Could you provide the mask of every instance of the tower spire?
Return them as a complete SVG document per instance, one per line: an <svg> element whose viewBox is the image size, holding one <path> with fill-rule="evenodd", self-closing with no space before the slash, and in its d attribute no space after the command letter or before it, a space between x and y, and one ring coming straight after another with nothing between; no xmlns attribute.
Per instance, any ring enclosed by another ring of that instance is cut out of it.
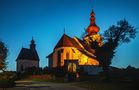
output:
<svg viewBox="0 0 139 90"><path fill-rule="evenodd" d="M89 36L96 34L99 32L99 27L96 25L95 20L95 14L92 8L92 12L90 14L90 24L87 29L88 30L86 30Z"/></svg>
<svg viewBox="0 0 139 90"><path fill-rule="evenodd" d="M30 48L31 50L35 50L36 46L35 42L32 36L31 45L30 43Z"/></svg>
<svg viewBox="0 0 139 90"><path fill-rule="evenodd" d="M95 25L95 14L92 8L92 12L90 14L90 25Z"/></svg>
<svg viewBox="0 0 139 90"><path fill-rule="evenodd" d="M33 35L32 38L31 43L34 44L35 42L33 38Z"/></svg>
<svg viewBox="0 0 139 90"><path fill-rule="evenodd" d="M90 14L90 24L87 28L86 30L87 34L84 38L84 40L85 40L87 44L89 44L95 41L96 42L97 42L99 46L102 46L103 44L102 40L102 36L98 34L99 30L100 30L98 26L96 25L95 20L95 14L93 10L92 11Z"/></svg>

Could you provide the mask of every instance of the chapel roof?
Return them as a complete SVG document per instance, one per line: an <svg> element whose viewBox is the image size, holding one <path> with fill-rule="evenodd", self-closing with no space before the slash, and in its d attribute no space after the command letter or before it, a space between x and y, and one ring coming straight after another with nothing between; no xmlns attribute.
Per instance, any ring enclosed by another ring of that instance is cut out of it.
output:
<svg viewBox="0 0 139 90"><path fill-rule="evenodd" d="M37 51L36 50L32 50L27 48L22 48L16 60L32 60L39 61L39 57Z"/></svg>

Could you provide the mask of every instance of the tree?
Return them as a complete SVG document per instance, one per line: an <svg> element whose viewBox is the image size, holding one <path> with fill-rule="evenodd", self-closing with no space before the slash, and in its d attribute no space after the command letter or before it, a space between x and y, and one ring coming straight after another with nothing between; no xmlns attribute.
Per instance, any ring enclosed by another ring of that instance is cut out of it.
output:
<svg viewBox="0 0 139 90"><path fill-rule="evenodd" d="M4 71L6 68L7 63L6 60L8 52L8 50L4 42L0 41L0 70Z"/></svg>
<svg viewBox="0 0 139 90"><path fill-rule="evenodd" d="M100 48L96 42L94 42L91 44L93 49L97 50L96 51L95 56L96 54L97 60L99 60L100 64L103 68L106 78L106 80L109 80L109 67L115 54L116 50L116 48L120 45L124 43L128 43L132 40L130 39L134 39L136 36L136 32L137 34L136 28L128 23L128 21L124 19L125 20L121 20L116 24L118 25L114 25L110 26L110 28L104 32L103 37L104 39L104 43ZM96 43L95 46L94 48L94 43Z"/></svg>

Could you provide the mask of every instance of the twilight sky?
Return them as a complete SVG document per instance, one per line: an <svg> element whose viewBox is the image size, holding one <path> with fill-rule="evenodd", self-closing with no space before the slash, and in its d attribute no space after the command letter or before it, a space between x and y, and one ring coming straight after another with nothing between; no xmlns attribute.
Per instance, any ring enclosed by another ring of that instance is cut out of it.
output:
<svg viewBox="0 0 139 90"><path fill-rule="evenodd" d="M116 22L124 18L128 20L130 24L131 24L138 28L139 26L139 0L0 0L0 40L4 41L9 49L9 52L7 60L8 62L8 70L16 70L16 61L15 61L22 47L29 48L30 41L33 35L37 45L37 49L40 59L40 65L41 67L45 67L47 65L47 61L46 56L52 52L54 47L62 35L64 30L63 30L65 27L66 34L72 37L75 36L81 38L82 33L84 32L84 28L86 28L89 24L89 15L92 9L93 8L96 15L96 24L101 28L100 33L102 33L111 25L116 24ZM124 44L119 47L118 47L116 55L113 59L112 66L121 67L127 67L129 64L136 67L139 67L139 52L138 54L139 46L139 34L138 32L136 39L132 40L129 44ZM139 32L139 28L137 31Z"/></svg>

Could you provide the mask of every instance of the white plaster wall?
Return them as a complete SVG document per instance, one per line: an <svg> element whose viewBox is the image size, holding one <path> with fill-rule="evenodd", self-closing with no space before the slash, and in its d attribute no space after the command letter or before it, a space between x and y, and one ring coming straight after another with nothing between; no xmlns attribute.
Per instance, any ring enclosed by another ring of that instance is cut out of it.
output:
<svg viewBox="0 0 139 90"><path fill-rule="evenodd" d="M17 72L20 72L21 70L21 66L23 66L23 70L25 70L27 68L35 66L35 67L39 67L39 61L31 60L17 60Z"/></svg>

